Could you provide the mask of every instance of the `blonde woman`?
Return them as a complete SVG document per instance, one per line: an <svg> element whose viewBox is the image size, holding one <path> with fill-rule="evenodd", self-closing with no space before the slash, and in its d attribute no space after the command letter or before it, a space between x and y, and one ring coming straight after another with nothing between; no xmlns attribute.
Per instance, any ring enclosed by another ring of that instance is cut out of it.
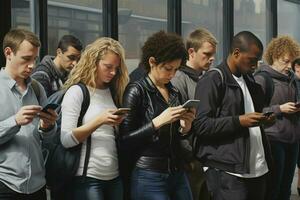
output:
<svg viewBox="0 0 300 200"><path fill-rule="evenodd" d="M122 116L113 114L117 107L121 104L123 93L128 81L128 74L124 59L124 50L120 43L110 38L103 37L95 41L85 49L79 62L72 71L64 87L68 89L64 97L62 104L62 110L61 141L64 147L69 148L73 147L81 143L83 143L80 161L80 165L71 187L72 195L71 199L80 200L84 199L111 200L122 200L123 196L123 189L119 175L118 158L115 140L115 132L113 127L120 124L124 117ZM77 122L80 112L83 95L79 86L75 84L81 82L88 87L90 94L90 105L83 119L83 125L77 128ZM91 150L88 164L86 177L82 177L85 156L86 144L86 140L91 134Z"/></svg>

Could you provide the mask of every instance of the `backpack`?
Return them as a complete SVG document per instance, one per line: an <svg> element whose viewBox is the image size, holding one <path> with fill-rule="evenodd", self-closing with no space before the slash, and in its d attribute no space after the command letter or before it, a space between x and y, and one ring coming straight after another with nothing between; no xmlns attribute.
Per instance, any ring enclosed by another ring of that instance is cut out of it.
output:
<svg viewBox="0 0 300 200"><path fill-rule="evenodd" d="M254 76L262 76L264 78L265 82L265 89L264 102L265 106L269 106L274 93L274 83L272 78L268 72L267 71L257 70L254 74Z"/></svg>
<svg viewBox="0 0 300 200"><path fill-rule="evenodd" d="M44 156L45 160L46 178L46 183L48 187L50 187L52 194L59 194L62 189L67 186L67 185L75 175L78 169L79 165L81 152L82 143L74 147L66 149L61 143L60 137L61 133L61 113L59 107L58 116L56 121L57 125L57 131L52 135L41 139L42 143L42 147L43 155L45 151L46 152ZM83 101L81 107L80 115L78 120L77 127L82 125L82 120L88 108L90 103L90 99L89 92L86 86L82 83L78 83L83 93ZM66 90L60 90L51 95L48 99L48 103L55 103L60 105L63 99ZM87 172L87 165L88 165L91 147L91 135L87 139L86 155L85 157L83 175L81 175L85 177ZM32 87L38 99L40 94L39 89L38 83L34 79L32 82Z"/></svg>

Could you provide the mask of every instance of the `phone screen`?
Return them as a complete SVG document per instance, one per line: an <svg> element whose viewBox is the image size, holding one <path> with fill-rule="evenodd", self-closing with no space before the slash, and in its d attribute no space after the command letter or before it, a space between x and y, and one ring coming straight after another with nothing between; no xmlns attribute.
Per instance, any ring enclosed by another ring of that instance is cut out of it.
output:
<svg viewBox="0 0 300 200"><path fill-rule="evenodd" d="M46 110L50 109L53 109L54 110L59 107L59 104L51 103L49 104L47 104L42 110L42 112L49 112Z"/></svg>

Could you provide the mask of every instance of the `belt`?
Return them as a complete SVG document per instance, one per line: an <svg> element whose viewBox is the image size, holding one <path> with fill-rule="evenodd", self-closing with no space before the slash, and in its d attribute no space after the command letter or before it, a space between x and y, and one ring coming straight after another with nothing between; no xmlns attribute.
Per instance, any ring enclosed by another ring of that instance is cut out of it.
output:
<svg viewBox="0 0 300 200"><path fill-rule="evenodd" d="M136 167L138 167L144 169L149 169L154 171L163 172L165 173L166 172L172 173L173 172L179 171L179 168L173 164L172 163L170 158L162 157L155 157L141 156L136 163Z"/></svg>

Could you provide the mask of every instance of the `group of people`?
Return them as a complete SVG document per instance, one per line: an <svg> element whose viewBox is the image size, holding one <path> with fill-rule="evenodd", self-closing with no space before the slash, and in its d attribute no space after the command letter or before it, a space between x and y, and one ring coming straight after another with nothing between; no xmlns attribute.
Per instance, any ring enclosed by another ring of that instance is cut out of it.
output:
<svg viewBox="0 0 300 200"><path fill-rule="evenodd" d="M57 129L56 122L58 115L54 109L41 110L47 103L47 97L62 89L66 90L61 106L61 143L66 149L82 144L79 168L66 189L59 194L55 194L55 199L160 200L235 200L288 200L291 193L291 184L298 157L300 133L300 109L296 103L300 98L300 67L299 63L300 45L289 36L280 36L271 40L264 53L262 42L250 31L242 31L233 37L228 57L220 64L212 68L218 42L208 30L200 28L190 33L185 43L179 35L162 31L156 32L147 39L141 50L140 66L129 77L125 61L125 51L119 42L111 38L101 37L84 48L79 39L71 35L64 35L59 42L55 56L47 56L34 68L40 46L39 38L31 32L21 29L13 29L7 33L3 41L3 51L6 58L6 64L0 72L0 104L3 110L0 115L0 199L13 200L46 200L46 186L44 160L41 148L41 138L51 136ZM90 103L82 121L82 125L78 126L78 121L84 96L78 83L86 84L90 95ZM85 177L83 175L88 137L91 137L91 148ZM182 105L191 99L200 100L197 107L185 109ZM116 108L128 108L126 114L119 114ZM264 54L265 64L257 67ZM36 95L34 85L38 86L41 95Z"/></svg>

